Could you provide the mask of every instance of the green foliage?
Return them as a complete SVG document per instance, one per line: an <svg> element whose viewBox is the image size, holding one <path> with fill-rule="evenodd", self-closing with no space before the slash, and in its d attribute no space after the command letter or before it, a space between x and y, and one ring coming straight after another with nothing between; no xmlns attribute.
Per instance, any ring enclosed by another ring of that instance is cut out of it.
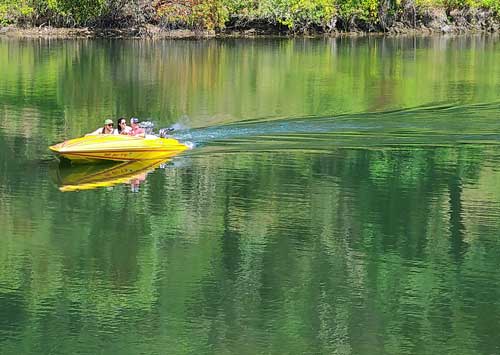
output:
<svg viewBox="0 0 500 355"><path fill-rule="evenodd" d="M261 1L249 0L225 0L225 3L229 13L233 14L237 14L245 16L246 15L254 14L258 8L259 3L261 3Z"/></svg>
<svg viewBox="0 0 500 355"><path fill-rule="evenodd" d="M199 27L211 30L222 28L227 20L228 16L228 12L223 0L203 0L194 5L192 11L192 17L191 22L195 27Z"/></svg>
<svg viewBox="0 0 500 355"><path fill-rule="evenodd" d="M156 11L159 18L163 23L174 26L178 24L181 25L187 24L191 13L189 4L186 2L176 1L178 2L171 2L161 3L157 5Z"/></svg>
<svg viewBox="0 0 500 355"><path fill-rule="evenodd" d="M161 21L168 26L178 27L187 26L191 28L213 30L223 28L228 18L228 11L223 0L176 0L172 1L162 1L157 4L157 14Z"/></svg>
<svg viewBox="0 0 500 355"><path fill-rule="evenodd" d="M345 0L340 2L339 3L339 15L344 18L350 20L348 19L357 18L363 20L376 20L379 6L379 0Z"/></svg>
<svg viewBox="0 0 500 355"><path fill-rule="evenodd" d="M18 19L23 18L29 16L33 13L34 9L30 5L28 1L20 0L0 0L0 25L6 25L19 22Z"/></svg>
<svg viewBox="0 0 500 355"><path fill-rule="evenodd" d="M492 10L498 14L500 14L500 0L416 0L415 4L420 7L430 8L435 7L444 7L450 9L456 9L471 8L480 9L480 8Z"/></svg>
<svg viewBox="0 0 500 355"><path fill-rule="evenodd" d="M483 0L484 7L487 8L492 9L496 14L500 16L500 1L498 0Z"/></svg>
<svg viewBox="0 0 500 355"><path fill-rule="evenodd" d="M23 22L30 22L35 25L38 25L40 21L45 22L51 22L57 25L78 25L85 24L99 17L106 3L106 0L81 0L77 1L69 0L0 0L0 23L5 24Z"/></svg>
<svg viewBox="0 0 500 355"><path fill-rule="evenodd" d="M278 15L277 21L291 29L295 30L306 29L315 25L325 28L329 27L329 25L336 12L334 0L293 0L281 1L279 0L272 4Z"/></svg>
<svg viewBox="0 0 500 355"><path fill-rule="evenodd" d="M77 1L69 0L47 0L48 8L56 13L61 15L65 17L69 17L73 19L76 24L85 24L92 20L96 19L102 12L106 4L106 0L81 0Z"/></svg>
<svg viewBox="0 0 500 355"><path fill-rule="evenodd" d="M0 25L3 26L9 24L9 9L8 5L4 4L0 4Z"/></svg>
<svg viewBox="0 0 500 355"><path fill-rule="evenodd" d="M358 20L376 26L384 21L383 19L403 11L408 1L396 0L136 0L130 1L122 0L0 0L0 25L24 23L35 25L47 23L57 26L75 26L96 24L115 27L121 27L130 24L144 24L150 22L159 23L169 28L187 28L205 30L219 30L224 28L231 17L253 21L258 21L272 25L280 24L295 32L300 32L315 29L328 32L334 30L338 20L348 24ZM456 9L489 9L500 16L500 0L408 0L419 9L445 8L449 10Z"/></svg>
<svg viewBox="0 0 500 355"><path fill-rule="evenodd" d="M471 7L490 9L494 11L498 14L500 14L500 0L468 0L472 3Z"/></svg>

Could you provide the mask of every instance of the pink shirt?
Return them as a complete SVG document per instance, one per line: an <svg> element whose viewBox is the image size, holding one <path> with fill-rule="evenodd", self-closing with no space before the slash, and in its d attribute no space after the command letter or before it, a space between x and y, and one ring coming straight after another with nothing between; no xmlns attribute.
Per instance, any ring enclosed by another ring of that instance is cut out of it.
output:
<svg viewBox="0 0 500 355"><path fill-rule="evenodd" d="M145 130L142 128L138 126L134 127L136 128L131 128L131 130L127 133L132 136L140 135L145 133Z"/></svg>

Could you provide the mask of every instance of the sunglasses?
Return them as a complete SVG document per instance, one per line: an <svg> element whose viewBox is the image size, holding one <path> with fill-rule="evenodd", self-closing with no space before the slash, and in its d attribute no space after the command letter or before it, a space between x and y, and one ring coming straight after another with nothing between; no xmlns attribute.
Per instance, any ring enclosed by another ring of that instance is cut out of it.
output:
<svg viewBox="0 0 500 355"><path fill-rule="evenodd" d="M108 124L105 126L112 127L113 127L113 124Z"/></svg>

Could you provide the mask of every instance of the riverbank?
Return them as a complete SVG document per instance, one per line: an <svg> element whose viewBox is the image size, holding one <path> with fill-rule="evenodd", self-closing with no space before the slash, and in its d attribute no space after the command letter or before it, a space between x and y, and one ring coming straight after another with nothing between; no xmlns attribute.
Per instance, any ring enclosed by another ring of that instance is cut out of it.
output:
<svg viewBox="0 0 500 355"><path fill-rule="evenodd" d="M173 29L157 24L144 23L132 25L124 28L117 28L112 26L64 27L47 26L45 23L39 26L27 25L12 25L0 27L0 35L11 37L28 38L145 38L166 39L235 37L284 36L282 37L357 35L374 34L387 34L391 35L404 34L455 34L478 33L495 33L500 32L500 17L494 10L482 8L465 8L448 10L444 8L421 8L409 7L391 17L379 16L376 21L353 17L348 20L341 17L333 17L327 26L306 26L298 28L292 28L281 23L273 21L237 16L233 16L228 19L223 27L216 29L203 29L195 30L187 28Z"/></svg>
<svg viewBox="0 0 500 355"><path fill-rule="evenodd" d="M171 30L166 30L156 26L146 26L138 28L122 29L78 28L65 28L43 27L19 28L12 26L0 28L0 36L19 38L37 38L72 39L83 38L146 39L177 39L224 38L281 37L324 37L376 35L411 35L454 34L495 33L499 32L500 25L496 22L487 27L434 22L427 26L412 27L406 26L402 23L397 23L386 31L368 32L360 30L352 31L316 32L294 33L272 29L254 28L256 27L227 29L219 32L213 31L197 31L185 29Z"/></svg>
<svg viewBox="0 0 500 355"><path fill-rule="evenodd" d="M32 27L22 28L14 26L9 26L0 28L0 36L20 38L54 38L61 39L84 38L114 38L118 39L123 38L154 38L163 39L204 38L215 37L215 31L195 31L186 29L170 30L165 30L157 26L147 25L146 26L134 27L125 29L115 28L60 28L47 26L39 27Z"/></svg>

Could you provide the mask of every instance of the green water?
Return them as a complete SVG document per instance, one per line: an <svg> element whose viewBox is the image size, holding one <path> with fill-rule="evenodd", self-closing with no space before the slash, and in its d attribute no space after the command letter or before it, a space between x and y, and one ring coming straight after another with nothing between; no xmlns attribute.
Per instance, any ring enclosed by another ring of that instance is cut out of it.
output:
<svg viewBox="0 0 500 355"><path fill-rule="evenodd" d="M500 37L464 37L299 39L293 40L112 41L0 40L0 354L500 354ZM148 118L158 127L177 126L176 137L192 144L193 149L127 180L79 192L62 192L69 180L74 186L92 174L99 176L107 166L62 167L47 150L48 145L92 131L106 118L122 116Z"/></svg>

